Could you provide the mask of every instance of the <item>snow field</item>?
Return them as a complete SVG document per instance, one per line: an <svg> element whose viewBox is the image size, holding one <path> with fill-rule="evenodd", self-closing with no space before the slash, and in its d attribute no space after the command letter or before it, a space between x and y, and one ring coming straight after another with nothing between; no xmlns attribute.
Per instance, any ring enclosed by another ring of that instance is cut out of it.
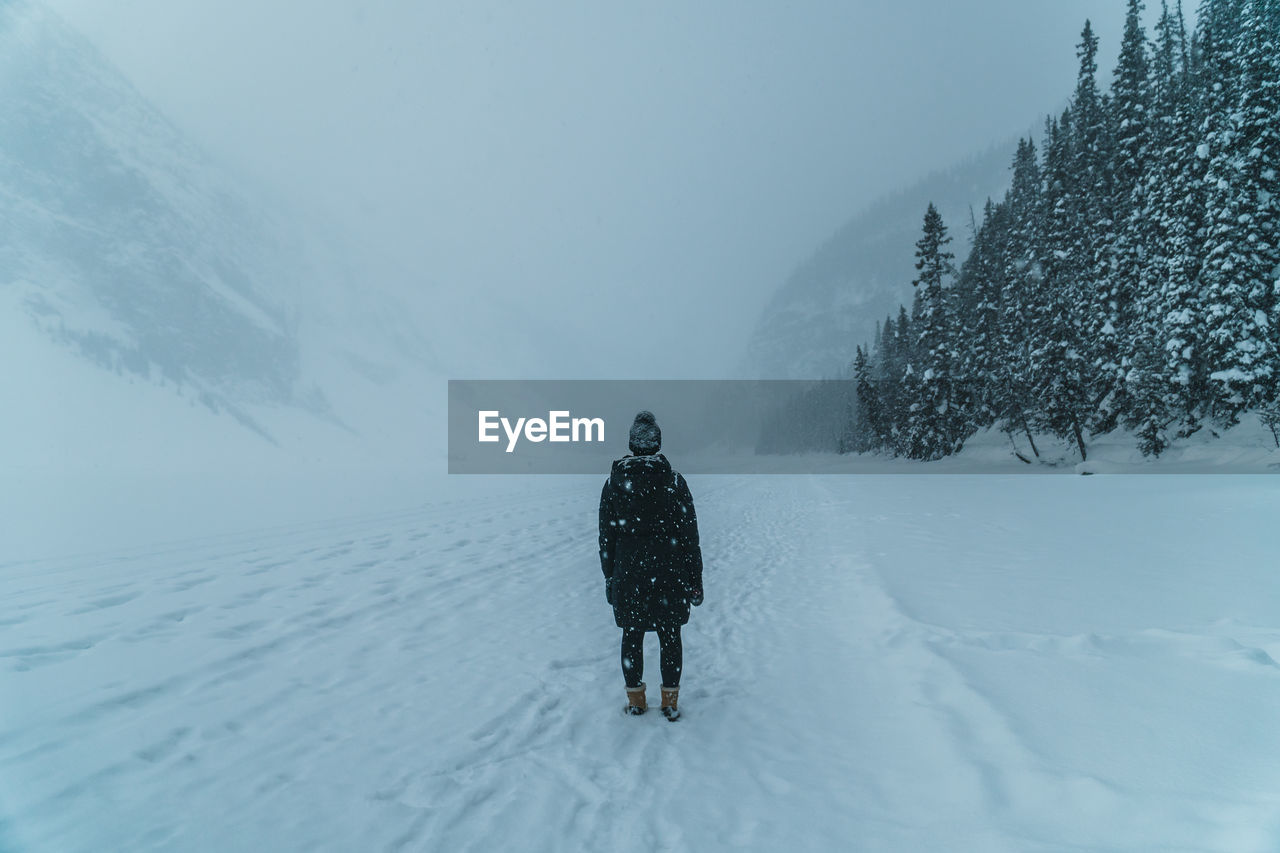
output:
<svg viewBox="0 0 1280 853"><path fill-rule="evenodd" d="M595 554L595 512L601 478L535 478L518 489L497 478L416 509L63 559L4 564L0 629L0 849L9 850L735 850L1273 850L1280 842L1280 743L1273 715L1280 697L1280 590L1271 528L1280 500L1270 477L950 476L692 477L703 535L707 598L686 629L681 722L624 716L617 641ZM646 679L656 705L658 649L652 634L646 642Z"/></svg>

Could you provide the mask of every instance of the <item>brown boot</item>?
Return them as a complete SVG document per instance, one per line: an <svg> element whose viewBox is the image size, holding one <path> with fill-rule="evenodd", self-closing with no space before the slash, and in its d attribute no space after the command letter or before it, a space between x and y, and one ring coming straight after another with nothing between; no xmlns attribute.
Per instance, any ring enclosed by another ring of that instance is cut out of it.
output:
<svg viewBox="0 0 1280 853"><path fill-rule="evenodd" d="M680 718L680 713L677 708L677 702L679 687L673 687L661 686L661 711L668 721L674 721Z"/></svg>
<svg viewBox="0 0 1280 853"><path fill-rule="evenodd" d="M630 715L638 715L643 714L647 710L646 693L645 694L646 686L642 682L637 688L626 688L628 703L626 710Z"/></svg>

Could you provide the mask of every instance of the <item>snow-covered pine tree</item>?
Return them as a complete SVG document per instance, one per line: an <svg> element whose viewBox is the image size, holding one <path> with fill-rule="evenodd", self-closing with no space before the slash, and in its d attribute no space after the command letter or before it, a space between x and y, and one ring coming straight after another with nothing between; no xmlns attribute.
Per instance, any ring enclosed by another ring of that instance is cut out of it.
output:
<svg viewBox="0 0 1280 853"><path fill-rule="evenodd" d="M996 394L1000 369L1004 360L1001 300L1005 289L1003 264L1008 226L1007 208L988 199L984 207L982 222L975 230L973 244L956 280L957 327L953 332L957 363L955 372L966 432L991 426L997 418Z"/></svg>
<svg viewBox="0 0 1280 853"><path fill-rule="evenodd" d="M1212 417L1223 426L1234 425L1246 409L1261 407L1273 393L1276 352L1275 332L1272 325L1275 271L1274 247L1268 242L1269 217L1266 211L1272 200L1265 195L1275 182L1275 172L1264 167L1267 147L1274 147L1262 112L1275 103L1274 86L1265 84L1267 70L1275 61L1262 53L1275 39L1267 34L1269 18L1265 4L1254 0L1209 0L1202 7L1200 44L1205 70L1213 84L1207 93L1200 152L1206 155L1205 193L1206 215L1200 282L1206 316L1205 343ZM1275 125L1274 105L1268 123Z"/></svg>
<svg viewBox="0 0 1280 853"><path fill-rule="evenodd" d="M862 347L858 345L852 367L855 386L855 404L849 420L843 452L864 453L879 449L882 443L880 437L883 430L880 398L872 378L871 359Z"/></svg>
<svg viewBox="0 0 1280 853"><path fill-rule="evenodd" d="M861 386L861 394L873 395L875 400L872 423L877 449L894 452L898 400L896 391L899 379L898 327L893 317L888 315L881 326L877 347L872 352L868 360L869 386Z"/></svg>
<svg viewBox="0 0 1280 853"><path fill-rule="evenodd" d="M1178 142L1176 116L1180 64L1176 20L1163 0L1150 59L1149 98L1141 181L1142 191L1131 214L1130 229L1140 229L1140 253L1135 274L1139 283L1131 316L1131 366L1125 379L1130 401L1124 416L1125 424L1136 432L1143 455L1158 455L1168 445L1168 427L1174 416L1169 404L1170 378L1166 370L1164 320L1166 313L1161 306L1162 289L1168 281L1170 214L1174 198L1166 193L1170 185L1169 163L1175 161Z"/></svg>
<svg viewBox="0 0 1280 853"><path fill-rule="evenodd" d="M910 401L906 425L906 453L914 459L937 459L957 451L967 437L957 382L954 343L957 333L957 302L951 286L955 277L954 254L946 248L951 240L941 216L931 202L924 216L923 233L916 250L918 276L912 284L916 289L912 318L915 357L904 387Z"/></svg>
<svg viewBox="0 0 1280 853"><path fill-rule="evenodd" d="M992 404L1005 432L1022 431L1034 455L1039 456L1030 427L1034 405L1032 352L1041 345L1034 319L1037 315L1036 307L1040 299L1041 268L1036 256L1039 241L1041 204L1041 174L1035 146L1030 139L1019 141L1012 168L1012 181L1003 203L1007 224L1000 250L1002 292L1000 296L1000 340L997 347L998 359L992 395Z"/></svg>
<svg viewBox="0 0 1280 853"><path fill-rule="evenodd" d="M1085 362L1081 372L1093 404L1076 414L1086 419L1081 429L1096 421L1104 428L1111 419L1107 413L1113 404L1114 379L1119 360L1120 331L1111 318L1115 311L1109 291L1112 278L1112 250L1115 240L1111 206L1112 197L1111 156L1112 128L1108 108L1111 102L1100 94L1097 83L1097 56L1099 43L1090 21L1086 20L1076 52L1080 61L1076 87L1071 102L1069 124L1060 122L1062 131L1070 130L1070 172L1065 200L1068 204L1068 241L1061 249L1071 254L1083 307L1081 318L1082 328L1074 349Z"/></svg>
<svg viewBox="0 0 1280 853"><path fill-rule="evenodd" d="M915 355L914 333L910 315L905 306L901 305L893 327L892 347L888 347L889 342L886 330L886 346L893 356L889 362L883 387L886 401L886 420L889 426L888 444L895 455L905 454L905 432L911 400L905 389L909 383L908 378L912 373L911 365Z"/></svg>
<svg viewBox="0 0 1280 853"><path fill-rule="evenodd" d="M1099 402L1090 427L1096 432L1108 432L1133 410L1132 392L1126 381L1131 371L1138 323L1137 307L1150 288L1143 263L1146 248L1152 242L1145 216L1146 172L1150 157L1149 112L1151 100L1146 40L1141 21L1142 4L1137 0L1128 0L1125 26L1118 63L1114 73L1109 119L1113 142L1110 151L1109 197L1106 202L1112 224L1108 244L1101 247L1103 261L1098 269L1097 303L1090 333L1095 336L1097 383L1093 393Z"/></svg>
<svg viewBox="0 0 1280 853"><path fill-rule="evenodd" d="M1087 458L1084 432L1091 411L1088 380L1091 374L1085 351L1083 314L1088 306L1084 285L1090 259L1081 252L1079 185L1077 179L1072 110L1068 107L1059 119L1047 122L1038 257L1043 274L1042 285L1030 323L1036 330L1039 344L1031 354L1033 382L1037 404L1036 425L1075 443L1083 459ZM1088 186L1088 174L1083 185Z"/></svg>
<svg viewBox="0 0 1280 853"><path fill-rule="evenodd" d="M1257 394L1249 400L1250 405L1268 410L1280 403L1280 3L1275 0L1246 0L1240 37L1242 78L1236 131L1243 160L1238 171L1246 204L1251 204L1247 223L1243 221L1244 239L1251 249L1249 260L1258 277L1246 295L1262 348L1256 355Z"/></svg>
<svg viewBox="0 0 1280 853"><path fill-rule="evenodd" d="M1199 408L1206 395L1203 362L1203 313L1196 279L1203 200L1196 153L1200 110L1191 79L1186 31L1180 2L1174 11L1162 1L1151 62L1151 106L1142 218L1145 228L1142 288L1135 311L1134 363L1127 380L1133 398L1126 424L1137 433L1143 454L1159 454L1173 438L1190 434L1200 428Z"/></svg>
<svg viewBox="0 0 1280 853"><path fill-rule="evenodd" d="M1141 450L1157 454L1175 437L1190 435L1207 419L1229 427L1248 410L1280 430L1280 0L1201 0L1195 37L1188 39L1180 1L1172 11L1165 0L1151 46L1141 34L1141 0L1127 0L1125 33L1111 94L1100 94L1096 80L1097 39L1087 21L1078 47L1080 63L1075 93L1061 118L1047 120L1040 162L1030 141L1020 142L1012 185L1001 204L988 204L968 257L951 287L936 292L919 280L910 317L905 307L887 321L867 361L883 424L879 440L896 453L931 459L957 449L973 428L993 422L1032 441L1034 429L1044 429L1075 443L1083 459L1086 435L1124 424L1138 433Z"/></svg>

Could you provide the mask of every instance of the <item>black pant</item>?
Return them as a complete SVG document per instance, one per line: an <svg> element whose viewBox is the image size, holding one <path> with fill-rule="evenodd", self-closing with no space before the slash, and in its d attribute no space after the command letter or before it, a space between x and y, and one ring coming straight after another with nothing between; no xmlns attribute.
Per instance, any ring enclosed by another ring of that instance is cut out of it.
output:
<svg viewBox="0 0 1280 853"><path fill-rule="evenodd" d="M663 682L662 686L670 688L678 687L682 668L682 644L679 625L656 629L660 645L660 665ZM623 629L621 648L621 662L626 686L630 688L638 687L642 682L644 666L643 651L644 629Z"/></svg>

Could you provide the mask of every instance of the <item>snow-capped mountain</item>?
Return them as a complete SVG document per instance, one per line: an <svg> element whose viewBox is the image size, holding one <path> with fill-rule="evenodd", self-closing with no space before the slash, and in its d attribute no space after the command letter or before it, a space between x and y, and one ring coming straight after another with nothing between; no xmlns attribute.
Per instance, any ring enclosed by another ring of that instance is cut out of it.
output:
<svg viewBox="0 0 1280 853"><path fill-rule="evenodd" d="M302 414L340 433L360 432L359 416L370 407L370 396L405 374L404 365L427 366L433 357L414 316L352 272L360 262L275 199L262 199L202 152L137 91L93 45L40 2L16 0L0 5L0 304L6 316L7 356L33 374L18 387L68 385L49 396L111 396L130 382L163 387L168 394L209 413L222 413L222 431L251 431L273 443L288 444ZM67 352L96 369L54 377ZM144 420L143 405L136 398L115 407L122 419ZM2 404L14 409L23 403L12 383ZM83 415L61 411L44 415L46 423ZM283 411L291 426L271 424Z"/></svg>
<svg viewBox="0 0 1280 853"><path fill-rule="evenodd" d="M970 208L979 217L987 197L999 199L1007 188L1015 144L999 145L952 168L926 177L914 186L874 202L854 216L792 273L766 306L748 344L748 363L751 374L761 378L821 378L842 375L852 360L855 346L871 341L877 323L904 303L910 305L914 267L914 252L926 206L933 201L949 225L957 257L964 257L970 233Z"/></svg>
<svg viewBox="0 0 1280 853"><path fill-rule="evenodd" d="M279 286L278 247L271 244L272 226L222 184L203 156L81 37L42 6L21 0L0 6L0 87L5 105L0 120L0 284L49 335L105 368L181 384L213 404L268 400L324 407L322 397L302 385L296 325Z"/></svg>
<svg viewBox="0 0 1280 853"><path fill-rule="evenodd" d="M444 465L442 380L421 307L405 306L388 274L368 273L365 254L345 244L317 211L298 212L216 163L145 99L90 43L45 6L33 0L0 2L0 333L0 450L6 471L0 491L0 538L10 559L30 552L61 552L261 525L413 502L421 493L420 472Z"/></svg>

